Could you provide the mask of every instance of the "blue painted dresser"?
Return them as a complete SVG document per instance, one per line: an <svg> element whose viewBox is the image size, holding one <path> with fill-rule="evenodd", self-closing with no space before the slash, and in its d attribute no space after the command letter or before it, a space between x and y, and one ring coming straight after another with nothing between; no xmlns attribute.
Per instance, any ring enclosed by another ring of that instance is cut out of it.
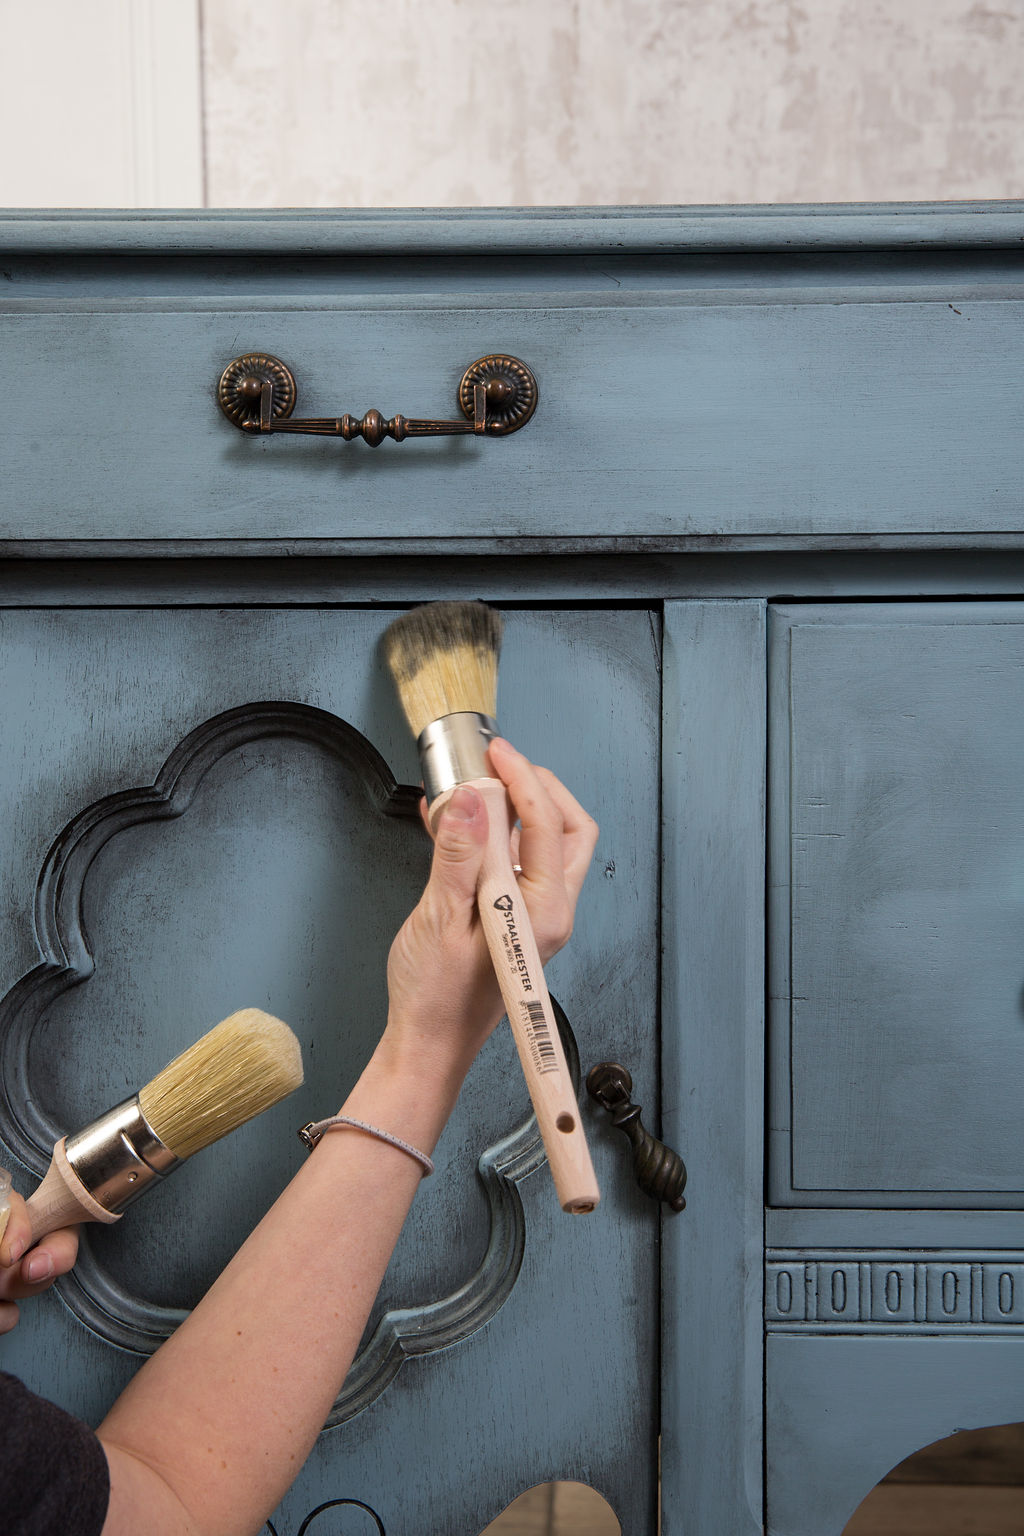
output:
<svg viewBox="0 0 1024 1536"><path fill-rule="evenodd" d="M424 877L428 850L406 793L419 771L378 651L381 632L404 604L481 596L506 614L499 708L505 731L574 786L603 828L571 948L549 968L584 1072L603 1059L627 1065L646 1121L687 1159L687 1209L664 1212L634 1184L623 1140L589 1100L585 1116L605 1199L593 1218L558 1213L508 1038L496 1036L474 1073L399 1247L359 1355L314 1455L273 1521L288 1536L329 1500L360 1499L392 1536L473 1536L524 1488L554 1477L592 1482L632 1536L657 1530L659 1443L664 1536L838 1536L855 1506L892 1464L957 1428L1024 1418L1024 797L1019 766L1024 745L1024 208L949 204L931 207L462 213L10 215L0 220L0 330L6 382L0 452L1 822L4 922L0 956L0 1157L29 1188L55 1135L117 1102L224 1013L255 1004L291 1021L304 1043L308 1080L298 1096L191 1164L116 1227L89 1234L79 1268L0 1345L3 1367L93 1418L196 1298L302 1156L294 1127L333 1111L380 1030L386 947ZM224 366L251 352L280 358L297 381L296 417L455 416L462 371L488 353L520 358L537 377L537 411L515 433L381 443L239 431L217 406ZM377 1527L352 1505L310 1519L309 1536L358 1536Z"/></svg>

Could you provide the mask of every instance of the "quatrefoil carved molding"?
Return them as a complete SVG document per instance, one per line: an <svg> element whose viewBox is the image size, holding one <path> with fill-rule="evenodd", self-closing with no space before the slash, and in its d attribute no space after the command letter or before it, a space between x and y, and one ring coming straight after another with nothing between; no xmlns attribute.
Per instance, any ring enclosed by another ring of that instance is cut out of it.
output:
<svg viewBox="0 0 1024 1536"><path fill-rule="evenodd" d="M256 702L222 713L194 729L170 754L152 784L107 795L77 814L57 836L46 855L35 891L35 924L41 959L0 1001L0 1136L29 1170L41 1178L49 1162L53 1142L67 1129L48 1120L31 1088L30 1043L34 1028L60 994L87 982L96 968L82 920L84 888L90 866L105 844L138 823L166 821L185 815L210 768L233 750L270 738L303 740L327 751L359 777L375 815L407 818L418 826L419 789L397 783L387 764L365 736L342 719L312 706L283 702ZM480 1154L477 1167L488 1208L489 1234L485 1255L475 1271L451 1293L421 1306L388 1309L356 1358L328 1421L328 1427L346 1421L380 1395L410 1356L433 1353L467 1337L493 1317L516 1284L525 1248L525 1217L517 1184L545 1161L535 1119L531 1118ZM185 1317L186 1311L154 1304L132 1293L102 1266L84 1228L79 1264L58 1285L65 1303L89 1329L110 1344L138 1354L151 1354ZM578 1083L578 1053L566 1019L556 1006L571 1068Z"/></svg>

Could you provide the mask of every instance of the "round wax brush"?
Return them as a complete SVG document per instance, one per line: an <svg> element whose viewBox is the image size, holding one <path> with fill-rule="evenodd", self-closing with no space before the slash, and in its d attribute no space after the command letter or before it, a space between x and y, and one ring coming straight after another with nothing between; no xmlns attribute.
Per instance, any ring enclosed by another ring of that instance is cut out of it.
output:
<svg viewBox="0 0 1024 1536"><path fill-rule="evenodd" d="M488 811L489 839L477 891L479 913L562 1208L575 1214L593 1211L600 1196L528 913L519 891L510 855L511 812L505 788L489 766L486 748L498 733L496 721L497 671L502 632L500 616L481 602L440 602L411 610L393 623L384 635L384 649L406 717L417 740L433 828L450 794L458 785L469 784L483 796Z"/></svg>
<svg viewBox="0 0 1024 1536"><path fill-rule="evenodd" d="M114 1222L135 1199L193 1155L285 1097L304 1081L299 1042L287 1024L259 1010L248 1009L230 1015L174 1060L132 1098L115 1107L82 1130L55 1143L50 1169L26 1203L32 1226L32 1243L57 1228L84 1221Z"/></svg>

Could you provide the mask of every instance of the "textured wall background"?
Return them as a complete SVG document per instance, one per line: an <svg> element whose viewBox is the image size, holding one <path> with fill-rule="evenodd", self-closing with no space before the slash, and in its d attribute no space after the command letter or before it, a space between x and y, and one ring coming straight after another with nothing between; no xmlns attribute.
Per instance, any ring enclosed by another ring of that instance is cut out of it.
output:
<svg viewBox="0 0 1024 1536"><path fill-rule="evenodd" d="M207 201L216 207L775 202L1017 197L1024 194L1024 0L601 0L392 0L380 7L349 0L305 0L284 6L261 0L201 0Z"/></svg>
<svg viewBox="0 0 1024 1536"><path fill-rule="evenodd" d="M386 0L91 0L0 0L0 206L293 206L540 205L994 199L1024 196L1024 0Z"/></svg>

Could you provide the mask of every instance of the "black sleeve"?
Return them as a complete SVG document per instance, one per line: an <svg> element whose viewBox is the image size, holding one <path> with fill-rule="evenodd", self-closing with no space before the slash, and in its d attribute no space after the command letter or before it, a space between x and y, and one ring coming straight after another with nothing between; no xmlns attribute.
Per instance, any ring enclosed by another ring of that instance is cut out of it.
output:
<svg viewBox="0 0 1024 1536"><path fill-rule="evenodd" d="M0 1527L6 1536L100 1536L109 1501L109 1476L105 1453L94 1432L84 1423L28 1390L17 1378L0 1372Z"/></svg>

